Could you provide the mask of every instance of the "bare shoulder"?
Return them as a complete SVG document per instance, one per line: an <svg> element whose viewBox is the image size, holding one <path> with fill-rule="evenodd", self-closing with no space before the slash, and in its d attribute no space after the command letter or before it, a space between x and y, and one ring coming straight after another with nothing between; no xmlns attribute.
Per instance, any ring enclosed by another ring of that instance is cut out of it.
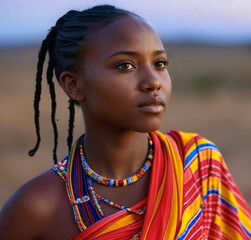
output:
<svg viewBox="0 0 251 240"><path fill-rule="evenodd" d="M46 231L47 227L51 220L58 210L59 198L65 198L63 190L64 189L63 182L52 170L48 170L29 181L19 188L10 198L6 203L0 213L0 239L20 239L18 240L27 239L40 239L42 234Z"/></svg>

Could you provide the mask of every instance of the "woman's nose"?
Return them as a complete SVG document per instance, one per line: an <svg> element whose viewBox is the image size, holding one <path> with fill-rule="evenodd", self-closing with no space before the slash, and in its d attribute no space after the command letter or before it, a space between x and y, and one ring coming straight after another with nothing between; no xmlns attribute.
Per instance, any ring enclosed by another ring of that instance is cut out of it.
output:
<svg viewBox="0 0 251 240"><path fill-rule="evenodd" d="M148 69L144 69L142 74L141 77L140 88L141 90L146 92L151 91L156 91L160 90L162 86L160 74L156 70L149 67Z"/></svg>

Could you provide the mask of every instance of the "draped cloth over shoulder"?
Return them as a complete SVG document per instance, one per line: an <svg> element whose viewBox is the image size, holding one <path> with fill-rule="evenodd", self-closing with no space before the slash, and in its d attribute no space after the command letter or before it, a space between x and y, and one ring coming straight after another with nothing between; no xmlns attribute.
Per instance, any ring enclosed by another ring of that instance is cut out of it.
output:
<svg viewBox="0 0 251 240"><path fill-rule="evenodd" d="M154 142L154 156L151 176L151 180L148 193L146 208L146 213L144 217L129 214L124 210L111 215L97 222L72 239L77 240L86 239L90 240L95 239L101 240L110 239L126 240L131 239L135 235L136 240L137 233L141 232L141 236L140 239L174 239L180 222L183 202L183 166L176 145L172 139L157 132L156 134L151 134ZM144 201L137 204L139 205L134 208L139 208Z"/></svg>
<svg viewBox="0 0 251 240"><path fill-rule="evenodd" d="M158 132L151 133L154 144L154 156L147 198L141 201L130 208L135 209L140 209L146 205L146 211L145 215L137 215L128 213L126 210L121 210L111 215L102 218L86 228L76 236L71 239L76 240L134 240L138 239L145 240L204 240L208 239L227 240L251 240L251 211L235 183L217 146L211 142L197 134L177 131L169 131L166 136ZM60 167L55 166L56 170L59 171ZM64 183L68 184L67 177Z"/></svg>

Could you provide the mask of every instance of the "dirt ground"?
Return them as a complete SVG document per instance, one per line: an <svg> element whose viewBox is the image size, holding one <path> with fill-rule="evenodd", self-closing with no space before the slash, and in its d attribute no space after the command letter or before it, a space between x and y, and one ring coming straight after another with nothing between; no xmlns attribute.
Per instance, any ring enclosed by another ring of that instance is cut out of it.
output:
<svg viewBox="0 0 251 240"><path fill-rule="evenodd" d="M165 132L169 129L177 129L192 132L196 132L211 140L218 145L222 152L233 176L250 206L251 204L251 89L251 47L245 47L180 46L175 45L169 45L167 51L171 61L169 69L173 84L173 92L161 131ZM37 58L38 46L12 49L0 49L0 67L1 73L0 78L0 106L1 110L0 125L0 208L12 193L21 185L36 175L52 166L52 155L53 141L52 128L50 122L50 100L46 83L43 84L43 92L41 104L41 130L42 140L41 147L36 155L31 159L26 153L35 145L35 134L33 122L33 99L35 71ZM59 133L59 143L58 158L62 158L67 153L66 142L68 111L66 106L67 100L61 89L57 87L58 108L57 113ZM84 130L81 112L77 110L76 123L77 128L74 134L76 139Z"/></svg>

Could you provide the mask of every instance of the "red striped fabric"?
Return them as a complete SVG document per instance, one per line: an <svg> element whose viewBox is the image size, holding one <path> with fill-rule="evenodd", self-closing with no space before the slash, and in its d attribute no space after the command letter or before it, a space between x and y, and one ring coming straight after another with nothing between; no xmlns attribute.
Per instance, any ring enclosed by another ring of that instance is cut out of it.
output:
<svg viewBox="0 0 251 240"><path fill-rule="evenodd" d="M158 132L152 134L154 145L154 157L148 196L146 200L146 215L139 217L131 215L125 211L121 211L106 217L92 225L73 238L77 240L92 239L119 239L139 239L139 234L134 234L141 232L140 239L159 240L163 239L168 240L174 239L179 240L251 240L251 211L235 183L217 146L206 139L196 134L177 131L171 131L165 136Z"/></svg>
<svg viewBox="0 0 251 240"><path fill-rule="evenodd" d="M178 235L175 239L180 240L214 239L221 240L251 240L251 211L235 183L217 146L204 138L196 134L173 131L170 134L180 140L184 150L184 199L182 221Z"/></svg>

